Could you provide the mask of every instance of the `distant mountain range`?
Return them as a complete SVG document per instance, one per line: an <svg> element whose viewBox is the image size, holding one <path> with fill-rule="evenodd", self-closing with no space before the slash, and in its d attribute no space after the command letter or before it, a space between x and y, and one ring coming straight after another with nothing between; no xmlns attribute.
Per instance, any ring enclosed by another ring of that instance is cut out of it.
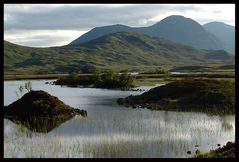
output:
<svg viewBox="0 0 239 162"><path fill-rule="evenodd" d="M233 54L235 53L235 30L233 26L228 25L221 23L209 23L202 26L198 23L192 19L181 16L176 15L172 15L151 26L147 27L140 27L136 28L118 24L109 26L99 27L94 28L70 43L69 45L78 45L92 40L105 35L118 32L134 32L144 34L151 36L160 38L164 38L180 43L187 45L192 46L198 49L225 50Z"/></svg>
<svg viewBox="0 0 239 162"><path fill-rule="evenodd" d="M223 43L224 49L232 53L233 54L235 54L235 27L221 22L211 22L204 25L202 26L211 33L213 34Z"/></svg>
<svg viewBox="0 0 239 162"><path fill-rule="evenodd" d="M130 68L140 68L143 66L147 66L190 65L215 62L234 62L234 56L223 50L199 50L193 47L171 41L163 38L159 38L136 32L118 32L100 36L99 35L103 33L98 33L97 38L93 39L96 35L92 34L90 40L86 41L86 36L84 41L78 45L68 45L60 47L38 48L27 47L18 45L5 41L4 42L4 74L36 74L59 73L69 72L74 70L81 71L85 69L89 69L94 67L98 68L122 70ZM98 28L102 31L109 31L104 28ZM110 30L115 32L115 29ZM87 33L88 36L91 32ZM123 26L117 26L120 28Z"/></svg>

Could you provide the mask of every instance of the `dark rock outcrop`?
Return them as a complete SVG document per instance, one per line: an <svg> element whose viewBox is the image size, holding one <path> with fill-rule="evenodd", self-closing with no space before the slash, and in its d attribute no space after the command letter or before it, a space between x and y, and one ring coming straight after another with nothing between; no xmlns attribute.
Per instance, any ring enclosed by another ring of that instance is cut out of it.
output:
<svg viewBox="0 0 239 162"><path fill-rule="evenodd" d="M65 104L56 97L51 95L46 92L42 91L30 91L30 92L26 94L20 99L7 106L4 107L4 118L6 118L16 123L19 123L25 126L34 131L41 132L47 132L53 129L58 126L62 123L70 119L76 115L87 116L87 111L73 108L68 105Z"/></svg>

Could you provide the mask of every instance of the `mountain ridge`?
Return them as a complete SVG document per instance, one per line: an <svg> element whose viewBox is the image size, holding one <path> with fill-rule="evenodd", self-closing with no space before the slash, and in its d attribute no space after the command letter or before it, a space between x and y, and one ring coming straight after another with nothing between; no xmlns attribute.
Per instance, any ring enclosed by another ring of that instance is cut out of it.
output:
<svg viewBox="0 0 239 162"><path fill-rule="evenodd" d="M80 45L56 47L40 48L36 48L20 46L4 41L4 73L27 73L25 74L32 73L38 74L47 73L62 73L69 72L73 70L80 71L85 68L91 68L93 67L107 69L105 68L126 69L131 67L152 66L181 65L189 64L193 64L218 61L223 62L233 60L227 52L221 54L221 58L214 59L212 54L209 60L206 56L212 51L201 50L165 39L153 37L147 35L131 32L119 32L100 37L89 42L84 43Z"/></svg>
<svg viewBox="0 0 239 162"><path fill-rule="evenodd" d="M161 38L164 38L181 43L192 46L198 49L207 49L220 50L224 49L228 50L233 51L225 47L225 43L211 32L205 29L204 27L194 20L180 15L171 15L152 25L147 27L130 27L125 25L119 24L100 27L93 28L93 29L74 40L67 45L78 45L85 42L98 38L98 37L117 32L135 32Z"/></svg>
<svg viewBox="0 0 239 162"><path fill-rule="evenodd" d="M224 45L226 50L234 54L235 54L235 27L221 22L210 22L203 25L203 27L211 33L215 35Z"/></svg>

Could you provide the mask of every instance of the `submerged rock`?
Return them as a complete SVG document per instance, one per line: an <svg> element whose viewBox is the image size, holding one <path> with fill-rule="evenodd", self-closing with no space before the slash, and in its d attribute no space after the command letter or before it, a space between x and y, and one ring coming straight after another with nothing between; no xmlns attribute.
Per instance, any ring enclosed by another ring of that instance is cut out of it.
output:
<svg viewBox="0 0 239 162"><path fill-rule="evenodd" d="M118 100L117 98L117 103L121 105L123 105L125 101L124 102L124 98L119 98Z"/></svg>
<svg viewBox="0 0 239 162"><path fill-rule="evenodd" d="M46 92L42 91L30 91L30 92L26 94L20 99L7 106L5 106L4 111L4 118L6 118L16 123L22 124L32 130L39 132L47 132L53 129L58 126L62 123L70 119L76 115L78 115L87 116L87 112L85 110L75 109L65 104L56 97L51 95Z"/></svg>

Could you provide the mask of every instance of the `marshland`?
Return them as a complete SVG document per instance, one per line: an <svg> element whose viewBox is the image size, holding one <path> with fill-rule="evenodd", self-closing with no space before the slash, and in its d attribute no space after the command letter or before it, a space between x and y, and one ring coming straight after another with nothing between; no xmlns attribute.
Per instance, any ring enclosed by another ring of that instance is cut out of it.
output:
<svg viewBox="0 0 239 162"><path fill-rule="evenodd" d="M3 67L4 79L3 132L4 158L235 158L235 153L236 83L236 75L235 62L236 58L235 39L235 4L63 4L4 4L4 16Z"/></svg>
<svg viewBox="0 0 239 162"><path fill-rule="evenodd" d="M63 157L78 158L103 157L107 158L118 157L156 157L160 158L167 157L192 157L197 149L203 152L218 148L217 144L225 145L229 141L235 141L235 115L212 115L204 113L193 112L154 111L147 109L137 109L127 108L117 104L116 99L131 95L138 95L154 87L155 86L146 86L136 87L145 91L125 91L96 88L80 88L46 84L44 82L51 82L55 80L31 80L33 90L42 90L47 92L52 95L56 96L62 101L70 106L79 108L87 111L87 117L77 116L67 121L51 131L47 133L41 133L32 131L21 125L16 124L4 118L4 157ZM16 95L16 91L20 85L23 85L30 80L20 80L22 81L4 81L4 105L7 105L21 97ZM190 150L191 154L186 153ZM22 95L28 92L24 91Z"/></svg>

